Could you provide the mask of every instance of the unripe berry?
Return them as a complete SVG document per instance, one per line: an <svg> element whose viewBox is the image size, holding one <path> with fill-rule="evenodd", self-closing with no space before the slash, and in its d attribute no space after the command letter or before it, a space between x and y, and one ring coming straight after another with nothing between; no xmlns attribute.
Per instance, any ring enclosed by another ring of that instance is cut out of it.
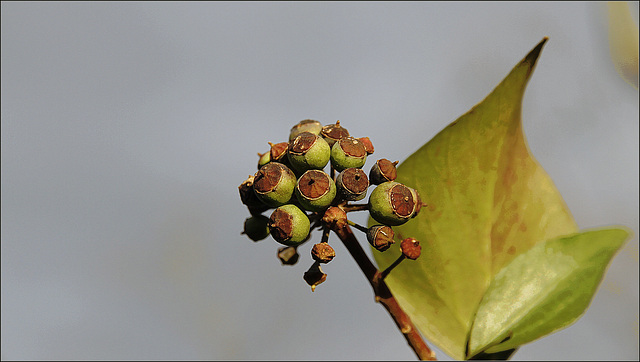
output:
<svg viewBox="0 0 640 362"><path fill-rule="evenodd" d="M255 176L253 188L256 195L262 202L271 207L277 207L285 204L291 199L296 183L296 178L293 172L286 166L278 162L270 162L260 168Z"/></svg>
<svg viewBox="0 0 640 362"><path fill-rule="evenodd" d="M394 234L392 228L386 225L374 225L368 229L366 234L368 242L376 249L379 251L384 251L388 249L391 245L395 243L394 238L393 240Z"/></svg>
<svg viewBox="0 0 640 362"><path fill-rule="evenodd" d="M330 160L331 150L326 141L321 137L309 132L302 132L293 140L289 143L288 152L288 158L289 162L294 169L299 172L303 172L310 169L316 169L320 170L324 168Z"/></svg>
<svg viewBox="0 0 640 362"><path fill-rule="evenodd" d="M301 133L305 132L309 132L314 134L319 135L322 130L322 124L316 120L306 119L301 121L290 129L289 141L291 141L297 137Z"/></svg>
<svg viewBox="0 0 640 362"><path fill-rule="evenodd" d="M409 220L415 211L416 203L411 188L394 181L389 181L379 185L372 191L368 203L370 215L377 221L382 224L394 226L403 224Z"/></svg>
<svg viewBox="0 0 640 362"><path fill-rule="evenodd" d="M262 153L264 154L258 153L259 158L258 165L258 169L259 169L263 166L271 161L271 152L269 151L270 152Z"/></svg>
<svg viewBox="0 0 640 362"><path fill-rule="evenodd" d="M416 200L416 205L413 213L411 217L414 218L418 215L420 211L423 206L427 205L423 203L419 193L416 189L411 188L414 200Z"/></svg>
<svg viewBox="0 0 640 362"><path fill-rule="evenodd" d="M339 121L335 121L337 123L324 126L321 131L321 136L328 142L329 146L333 146L336 141L349 136L349 131L341 126Z"/></svg>
<svg viewBox="0 0 640 362"><path fill-rule="evenodd" d="M244 223L244 227L243 234L245 234L252 240L256 242L265 239L269 234L269 230L268 226L269 218L263 215L257 215L246 219Z"/></svg>
<svg viewBox="0 0 640 362"><path fill-rule="evenodd" d="M339 172L347 168L361 168L365 163L367 154L363 143L357 139L352 137L345 137L335 142L331 149L331 166Z"/></svg>
<svg viewBox="0 0 640 362"><path fill-rule="evenodd" d="M295 246L300 244L306 240L309 234L310 228L310 222L306 214L293 204L288 204L279 207L273 211L270 217L268 225L272 236L276 241L284 245L291 246Z"/></svg>
<svg viewBox="0 0 640 362"><path fill-rule="evenodd" d="M384 182L393 181L396 179L397 175L396 166L398 162L392 162L386 159L379 159L372 167L369 174L369 179L372 184L378 185Z"/></svg>
<svg viewBox="0 0 640 362"><path fill-rule="evenodd" d="M337 191L336 184L330 176L321 170L307 170L298 180L294 192L298 201L303 208L310 211L321 211L327 208L332 203L336 196Z"/></svg>
<svg viewBox="0 0 640 362"><path fill-rule="evenodd" d="M366 197L367 191L369 186L369 182L365 172L358 168L347 168L338 174L336 181L336 185L340 196L343 200L354 201L361 200Z"/></svg>

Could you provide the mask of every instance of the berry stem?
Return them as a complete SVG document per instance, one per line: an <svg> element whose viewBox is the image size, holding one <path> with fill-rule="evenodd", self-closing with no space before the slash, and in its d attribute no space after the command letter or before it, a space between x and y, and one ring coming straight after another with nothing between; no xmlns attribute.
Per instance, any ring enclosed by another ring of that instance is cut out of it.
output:
<svg viewBox="0 0 640 362"><path fill-rule="evenodd" d="M368 228L365 227L355 223L356 222L350 221L352 220L347 220L348 224L353 227L365 233L368 231Z"/></svg>
<svg viewBox="0 0 640 362"><path fill-rule="evenodd" d="M322 235L321 242L323 243L327 243L329 237L330 231L329 227L325 226L323 226L322 231Z"/></svg>
<svg viewBox="0 0 640 362"><path fill-rule="evenodd" d="M365 211L369 209L369 208L368 204L347 204L343 206L342 207L345 212L358 211Z"/></svg>
<svg viewBox="0 0 640 362"><path fill-rule="evenodd" d="M380 280L382 280L397 266L406 258L406 256L402 254L403 255L400 255L398 259L397 259L388 267L383 271L380 274Z"/></svg>
<svg viewBox="0 0 640 362"><path fill-rule="evenodd" d="M371 285L375 294L375 300L383 305L392 318L412 349L420 360L436 360L435 354L427 345L422 338L418 330L412 322L409 317L400 306L385 283L383 274L378 271L366 254L347 223L335 223L332 229L339 237L358 265Z"/></svg>

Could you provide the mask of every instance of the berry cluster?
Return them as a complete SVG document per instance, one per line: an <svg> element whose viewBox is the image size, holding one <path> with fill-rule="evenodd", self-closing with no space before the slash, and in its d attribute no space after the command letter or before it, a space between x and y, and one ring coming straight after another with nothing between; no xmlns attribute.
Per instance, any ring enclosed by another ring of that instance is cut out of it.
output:
<svg viewBox="0 0 640 362"><path fill-rule="evenodd" d="M368 242L379 251L385 251L394 243L392 226L401 225L417 215L423 204L416 190L395 181L397 163L384 159L378 159L367 174L362 169L369 155L373 154L374 148L368 137L355 138L338 122L323 126L319 121L307 119L300 122L291 129L288 142L270 143L270 151L259 155L258 171L239 186L241 200L247 207L252 216L246 219L243 233L255 242L270 236L285 247L278 249L278 256L284 265L294 265L298 259L297 247L309 240L311 230L320 227L323 231L321 242L313 246L311 254L315 262L303 277L313 289L327 278L318 264L331 262L336 253L328 243L330 227L327 220L335 220L334 215L344 214L344 220L350 225L366 233ZM347 220L345 212L368 209L370 215L380 224L366 228ZM401 244L403 258L415 259L420 253L419 243L410 237ZM375 185L367 204L352 204L365 198L370 185ZM272 209L269 218L262 214ZM323 170L330 164L329 174Z"/></svg>

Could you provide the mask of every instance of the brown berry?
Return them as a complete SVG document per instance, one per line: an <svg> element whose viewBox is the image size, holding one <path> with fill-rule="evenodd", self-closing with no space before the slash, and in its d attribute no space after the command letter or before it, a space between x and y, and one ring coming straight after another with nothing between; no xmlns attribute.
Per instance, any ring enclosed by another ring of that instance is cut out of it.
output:
<svg viewBox="0 0 640 362"><path fill-rule="evenodd" d="M271 145L270 152L270 161L281 162L285 160L286 160L287 151L289 146L289 142L283 142L275 144L269 142L270 147Z"/></svg>
<svg viewBox="0 0 640 362"><path fill-rule="evenodd" d="M284 247L278 248L277 253L278 258L279 258L283 265L292 265L296 264L299 258L299 254L297 252L297 247L293 246L286 246Z"/></svg>
<svg viewBox="0 0 640 362"><path fill-rule="evenodd" d="M362 137L357 139L362 142L364 146L367 153L367 154L371 155L370 154L374 153L374 147L369 137Z"/></svg>
<svg viewBox="0 0 640 362"><path fill-rule="evenodd" d="M391 245L395 243L394 239L394 233L391 227L384 225L374 225L368 229L366 234L368 242L378 251L384 251L388 249Z"/></svg>
<svg viewBox="0 0 640 362"><path fill-rule="evenodd" d="M328 226L331 230L335 230L340 229L344 227L348 224L346 212L342 208L335 206L330 206L325 212L322 219L323 223Z"/></svg>
<svg viewBox="0 0 640 362"><path fill-rule="evenodd" d="M327 276L322 270L319 263L316 262L304 273L303 278L311 288L312 292L314 292L317 286L325 281Z"/></svg>
<svg viewBox="0 0 640 362"><path fill-rule="evenodd" d="M421 247L419 243L416 239L412 238L406 238L401 242L400 247L402 254L407 258L413 260L417 259L421 253Z"/></svg>
<svg viewBox="0 0 640 362"><path fill-rule="evenodd" d="M333 248L326 242L322 242L314 245L311 251L312 258L316 261L320 263L327 263L331 261L335 256L335 252Z"/></svg>

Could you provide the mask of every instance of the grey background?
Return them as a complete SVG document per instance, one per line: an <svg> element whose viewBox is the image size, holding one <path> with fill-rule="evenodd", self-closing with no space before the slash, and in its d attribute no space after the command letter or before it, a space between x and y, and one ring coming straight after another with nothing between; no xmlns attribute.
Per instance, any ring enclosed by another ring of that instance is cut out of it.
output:
<svg viewBox="0 0 640 362"><path fill-rule="evenodd" d="M271 238L256 244L240 234L247 212L238 199L237 186L256 169L257 153L268 150L267 142L285 141L291 125L310 117L329 124L339 119L355 136L370 136L380 157L403 160L450 122L481 101L534 45L549 36L523 104L524 127L532 151L554 180L581 228L618 224L632 228L635 237L617 254L588 312L572 327L520 348L514 359L638 359L638 92L617 76L608 53L606 6L602 3L448 3L396 2L316 3L310 2L96 3L2 2L2 359L415 359L413 355L343 246L333 237L337 258L324 268L329 279L312 294L301 278L309 264L310 243L301 248L301 262L284 268L274 256L278 245ZM365 222L362 213L354 221Z"/></svg>

